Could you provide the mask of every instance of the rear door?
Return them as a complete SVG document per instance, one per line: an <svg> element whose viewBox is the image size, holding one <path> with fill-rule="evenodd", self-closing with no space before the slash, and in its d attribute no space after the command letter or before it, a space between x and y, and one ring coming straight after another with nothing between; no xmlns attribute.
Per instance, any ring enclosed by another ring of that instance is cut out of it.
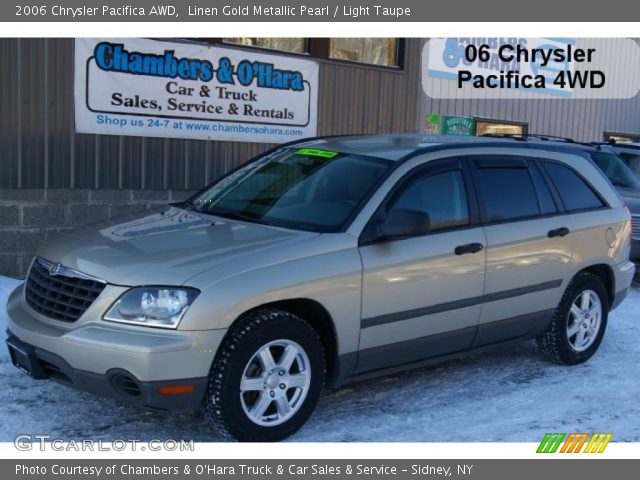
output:
<svg viewBox="0 0 640 480"><path fill-rule="evenodd" d="M474 347L534 334L545 328L557 305L572 267L573 229L570 216L564 212L554 191L549 187L547 178L535 158L512 155L480 155L469 158L478 192L481 219L483 223L487 240L485 289L477 336L474 342Z"/></svg>
<svg viewBox="0 0 640 480"><path fill-rule="evenodd" d="M463 159L454 158L434 161L411 171L400 180L364 230L360 250L363 266L362 314L359 359L356 371L363 372L391 366L411 363L426 358L468 349L475 335L484 285L485 239L483 229L478 223L475 196L470 183L469 172L463 168ZM372 240L367 238L373 225L388 212L396 208L418 210L428 213L431 219L431 232L425 235L395 240Z"/></svg>

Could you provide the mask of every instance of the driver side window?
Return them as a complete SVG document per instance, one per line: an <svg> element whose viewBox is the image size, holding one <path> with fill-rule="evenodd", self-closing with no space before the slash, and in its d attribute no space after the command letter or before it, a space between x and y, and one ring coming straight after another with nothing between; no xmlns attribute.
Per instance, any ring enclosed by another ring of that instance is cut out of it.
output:
<svg viewBox="0 0 640 480"><path fill-rule="evenodd" d="M463 175L461 170L456 169L433 174L429 174L407 181L396 194L387 207L387 212L397 209L404 209L418 211L428 214L430 218L430 232L468 225L470 221L468 204Z"/></svg>

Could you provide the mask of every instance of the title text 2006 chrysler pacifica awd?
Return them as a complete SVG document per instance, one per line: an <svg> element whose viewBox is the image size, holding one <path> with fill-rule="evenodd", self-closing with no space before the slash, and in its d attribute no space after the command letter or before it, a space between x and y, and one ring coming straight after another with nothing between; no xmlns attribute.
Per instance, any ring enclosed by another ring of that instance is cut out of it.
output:
<svg viewBox="0 0 640 480"><path fill-rule="evenodd" d="M40 249L32 264L25 283L13 292L8 303L8 345L13 363L36 379L49 378L79 389L163 409L203 409L214 426L231 438L258 441L282 439L299 429L311 414L324 387L451 358L502 342L534 338L550 360L573 365L591 358L603 340L609 311L623 301L632 281L635 266L629 260L631 229L629 212L606 177L589 159L588 148L543 141L485 138L465 139L409 135L322 138L283 145L237 169L187 201L158 211L93 225L66 235Z"/></svg>

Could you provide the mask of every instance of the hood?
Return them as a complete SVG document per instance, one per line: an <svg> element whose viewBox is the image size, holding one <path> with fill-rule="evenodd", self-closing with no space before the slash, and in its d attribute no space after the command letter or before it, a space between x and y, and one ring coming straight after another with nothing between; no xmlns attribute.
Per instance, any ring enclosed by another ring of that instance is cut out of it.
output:
<svg viewBox="0 0 640 480"><path fill-rule="evenodd" d="M318 235L312 232L302 232L230 220L199 214L173 207L166 207L161 210L113 219L78 229L59 237L42 248L38 254L42 257L79 271L102 279L113 284L129 286L140 285L181 285L194 276L224 263L231 262L247 255L276 248L280 249Z"/></svg>
<svg viewBox="0 0 640 480"><path fill-rule="evenodd" d="M619 187L617 189L622 199L625 204L629 209L632 214L636 215L640 215L640 191L634 189Z"/></svg>

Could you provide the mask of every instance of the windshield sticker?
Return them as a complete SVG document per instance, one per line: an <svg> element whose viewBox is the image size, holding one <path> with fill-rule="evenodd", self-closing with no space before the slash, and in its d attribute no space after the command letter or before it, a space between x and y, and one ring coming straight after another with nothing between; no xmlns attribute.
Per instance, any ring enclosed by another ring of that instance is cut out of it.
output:
<svg viewBox="0 0 640 480"><path fill-rule="evenodd" d="M340 154L339 152L326 150L307 148L296 150L296 154L301 155L320 157L327 158L333 158Z"/></svg>

